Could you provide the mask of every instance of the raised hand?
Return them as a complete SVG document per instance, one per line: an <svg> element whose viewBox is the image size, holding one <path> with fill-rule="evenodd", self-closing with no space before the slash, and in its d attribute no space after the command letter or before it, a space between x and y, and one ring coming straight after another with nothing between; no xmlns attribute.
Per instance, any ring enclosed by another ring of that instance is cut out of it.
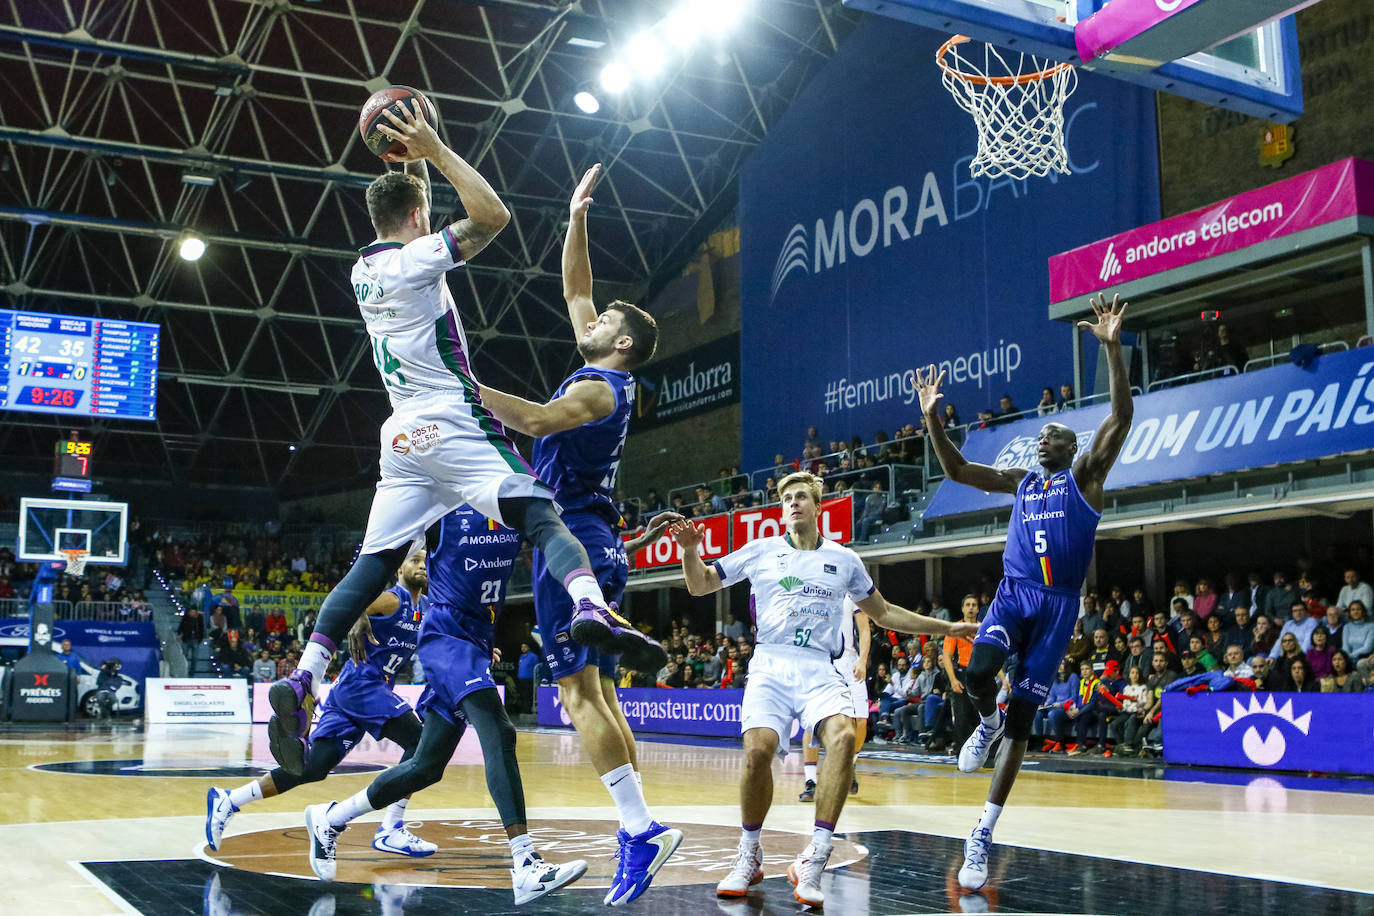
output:
<svg viewBox="0 0 1374 916"><path fill-rule="evenodd" d="M1120 344L1124 320L1124 313L1129 303L1119 300L1119 295L1114 295L1112 302L1107 305L1104 294L1100 294L1096 299L1090 299L1090 304L1097 319L1095 323L1083 319L1076 323L1076 327L1087 329L1100 341L1105 344Z"/></svg>
<svg viewBox="0 0 1374 916"><path fill-rule="evenodd" d="M683 515L670 510L657 513L651 520L646 528L644 535L648 537L647 543L653 543L672 525L686 520Z"/></svg>
<svg viewBox="0 0 1374 916"><path fill-rule="evenodd" d="M361 665L367 662L367 650L365 640L373 645L380 645L373 633L368 616L364 613L347 634L347 643L350 658L357 664Z"/></svg>
<svg viewBox="0 0 1374 916"><path fill-rule="evenodd" d="M696 550L702 542L704 535L703 530L686 518L674 523L670 526L669 531L685 552L690 552Z"/></svg>
<svg viewBox="0 0 1374 916"><path fill-rule="evenodd" d="M405 114L404 118L398 117L389 107L383 110L383 115L394 125L379 124L377 129L386 136L405 144L404 154L388 153L380 157L389 162L409 162L435 158L442 148L442 142L423 114L423 107L419 99L412 99L412 106L408 108L403 100L397 105Z"/></svg>
<svg viewBox="0 0 1374 916"><path fill-rule="evenodd" d="M943 396L940 389L946 375L943 370L936 374L936 367L932 364L923 372L917 369L915 374L916 388L919 398L922 414L932 414Z"/></svg>
<svg viewBox="0 0 1374 916"><path fill-rule="evenodd" d="M601 164L597 163L585 172L573 194L570 204L570 217L575 218L585 215L593 201L590 195L598 181L601 173Z"/></svg>
<svg viewBox="0 0 1374 916"><path fill-rule="evenodd" d="M971 639L977 636L980 625L976 622L959 622L952 624L948 635L956 638Z"/></svg>

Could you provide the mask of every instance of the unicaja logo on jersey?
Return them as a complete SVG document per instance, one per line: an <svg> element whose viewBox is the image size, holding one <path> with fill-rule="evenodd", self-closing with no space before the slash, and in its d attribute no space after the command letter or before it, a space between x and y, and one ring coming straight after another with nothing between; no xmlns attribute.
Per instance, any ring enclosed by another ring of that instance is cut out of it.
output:
<svg viewBox="0 0 1374 916"><path fill-rule="evenodd" d="M771 285L770 304L787 276L797 269L808 274L809 252L808 240L805 227L799 223L791 228L784 241L774 269Z"/></svg>
<svg viewBox="0 0 1374 916"><path fill-rule="evenodd" d="M1099 273L1099 278L1105 282L1111 277L1121 273L1122 269L1122 264L1120 259L1114 250L1114 242L1110 242L1104 257Z"/></svg>
<svg viewBox="0 0 1374 916"><path fill-rule="evenodd" d="M1267 696L1262 704L1253 693L1249 698L1248 706L1242 704L1239 699L1233 699L1233 707L1231 716L1217 709L1218 726L1223 734L1246 719L1259 715L1268 716L1288 724L1304 736L1308 735L1311 725L1312 711L1307 712L1299 716L1293 716L1293 700L1288 700L1280 707L1276 707L1273 694ZM1262 738L1256 724L1251 724L1242 735L1242 749L1249 760L1260 766L1273 766L1280 762L1287 750L1287 740L1282 730L1276 725L1270 726L1268 735Z"/></svg>
<svg viewBox="0 0 1374 916"><path fill-rule="evenodd" d="M805 584L802 579L794 576L789 576L779 580L779 587L786 591L790 592L794 588Z"/></svg>

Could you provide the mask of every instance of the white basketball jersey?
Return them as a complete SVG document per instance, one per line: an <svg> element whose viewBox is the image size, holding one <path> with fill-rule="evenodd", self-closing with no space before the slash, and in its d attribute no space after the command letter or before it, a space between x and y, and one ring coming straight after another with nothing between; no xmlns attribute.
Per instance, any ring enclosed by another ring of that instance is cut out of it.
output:
<svg viewBox="0 0 1374 916"><path fill-rule="evenodd" d="M833 660L841 657L845 649L845 631L852 631L852 614L845 610L845 597L860 601L875 591L873 583L857 553L825 539L816 550L796 550L785 536L757 539L714 563L719 575L727 587L748 577L751 584L751 599L757 631L757 645L789 646L826 652Z"/></svg>
<svg viewBox="0 0 1374 916"><path fill-rule="evenodd" d="M456 305L445 280L445 272L463 264L451 228L447 227L404 245L397 243L375 243L362 249L350 275L354 291L371 340L372 356L387 390L393 409L411 397L438 391L461 393L469 403L478 403L478 388L471 374L466 336L457 316Z"/></svg>

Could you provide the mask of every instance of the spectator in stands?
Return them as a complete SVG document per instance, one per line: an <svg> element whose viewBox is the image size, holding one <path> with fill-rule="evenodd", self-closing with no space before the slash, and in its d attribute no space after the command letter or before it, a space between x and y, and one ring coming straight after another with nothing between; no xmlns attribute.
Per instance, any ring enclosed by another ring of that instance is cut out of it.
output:
<svg viewBox="0 0 1374 916"><path fill-rule="evenodd" d="M1237 371L1241 371L1248 360L1245 348L1238 343L1231 339L1228 326L1220 323L1217 327L1217 360L1220 365L1228 365L1234 367Z"/></svg>
<svg viewBox="0 0 1374 916"><path fill-rule="evenodd" d="M1073 632L1066 653L1076 668L1078 662L1089 657L1093 650L1093 640L1084 632L1084 622L1082 618L1075 621Z"/></svg>
<svg viewBox="0 0 1374 916"><path fill-rule="evenodd" d="M697 654L700 661L700 687L718 687L723 673L723 667L719 658L707 648L703 647Z"/></svg>
<svg viewBox="0 0 1374 916"><path fill-rule="evenodd" d="M1265 591L1261 612L1276 622L1286 620L1289 615L1291 606L1297 599L1296 591L1288 582L1287 574L1281 570L1275 570L1272 575L1273 581L1273 586Z"/></svg>
<svg viewBox="0 0 1374 916"><path fill-rule="evenodd" d="M1176 581L1171 599L1171 615L1176 618L1180 612L1178 605L1180 598L1188 610L1192 610L1194 599L1194 589L1187 580L1180 579Z"/></svg>
<svg viewBox="0 0 1374 916"><path fill-rule="evenodd" d="M69 639L63 639L60 644L60 650L55 652L57 659L70 668L80 674L82 670L81 660L78 654L73 651L72 644Z"/></svg>
<svg viewBox="0 0 1374 916"><path fill-rule="evenodd" d="M1075 679L1073 673L1073 662L1066 656L1061 660L1054 680L1045 699L1037 710L1032 723L1031 734L1042 738L1041 751L1052 752L1062 749L1051 726L1051 714L1056 710L1063 712L1068 704L1073 701Z"/></svg>
<svg viewBox="0 0 1374 916"><path fill-rule="evenodd" d="M1306 655L1313 677L1319 679L1330 676L1332 671L1331 659L1336 649L1330 643L1329 634L1325 627L1319 625L1313 629L1311 647L1307 650Z"/></svg>
<svg viewBox="0 0 1374 916"><path fill-rule="evenodd" d="M1189 651L1193 656L1202 670L1207 672L1218 670L1222 667L1220 661L1206 648L1205 639L1202 635L1195 634L1189 638Z"/></svg>
<svg viewBox="0 0 1374 916"><path fill-rule="evenodd" d="M1259 613L1263 607L1269 589L1263 585L1262 576L1258 570L1252 570L1248 575L1248 583L1247 587L1248 597L1247 608L1252 616Z"/></svg>
<svg viewBox="0 0 1374 916"><path fill-rule="evenodd" d="M1177 646L1174 634L1169 625L1168 616L1164 611L1158 611L1152 619L1150 628L1145 635L1146 648L1155 654L1164 653L1174 657L1177 653Z"/></svg>
<svg viewBox="0 0 1374 916"><path fill-rule="evenodd" d="M193 606L185 611L178 626L178 636L181 642L182 650L187 662L188 668L192 665L195 655L196 647L206 636L205 622L200 610Z"/></svg>
<svg viewBox="0 0 1374 916"><path fill-rule="evenodd" d="M976 419L972 425L972 429L981 430L986 429L995 424L995 414L989 409L979 409Z"/></svg>
<svg viewBox="0 0 1374 916"><path fill-rule="evenodd" d="M1363 682L1348 655L1344 651L1338 650L1332 654L1332 675L1322 683L1322 691L1333 692L1360 692L1363 688Z"/></svg>
<svg viewBox="0 0 1374 916"><path fill-rule="evenodd" d="M1268 616L1262 615L1256 618L1252 632L1248 655L1261 654L1269 655L1277 642L1279 634L1279 630Z"/></svg>
<svg viewBox="0 0 1374 916"><path fill-rule="evenodd" d="M1335 605L1343 611L1347 610L1352 602L1359 601L1367 608L1374 605L1374 588L1369 583L1361 581L1358 571L1353 568L1347 568L1344 573L1344 585L1340 591Z"/></svg>
<svg viewBox="0 0 1374 916"><path fill-rule="evenodd" d="M1238 574L1228 572L1225 576L1225 591L1219 596L1218 608L1225 617L1225 621L1228 625L1234 618L1235 609L1242 606L1249 607L1251 603L1250 588L1242 586Z"/></svg>
<svg viewBox="0 0 1374 916"><path fill-rule="evenodd" d="M16 597L16 593L9 576L0 576L0 599L7 599Z"/></svg>
<svg viewBox="0 0 1374 916"><path fill-rule="evenodd" d="M1120 659L1115 650L1111 645L1108 636L1108 631L1100 626L1092 632L1093 648L1088 659L1093 669L1094 675L1100 678L1109 661L1115 661L1120 663Z"/></svg>
<svg viewBox="0 0 1374 916"><path fill-rule="evenodd" d="M1011 397L1009 394L1003 394L999 399L999 409L992 420L988 425L994 425L1012 421L1021 410L1015 406Z"/></svg>
<svg viewBox="0 0 1374 916"><path fill-rule="evenodd" d="M302 617L298 617L298 620L295 631L296 635L296 641L302 644L308 641L313 632L317 617L317 611L311 609Z"/></svg>
<svg viewBox="0 0 1374 916"><path fill-rule="evenodd" d="M1368 608L1361 600L1353 600L1348 608L1349 620L1342 628L1342 648L1361 671L1362 674L1367 674L1370 660L1374 655L1374 623L1368 619Z"/></svg>
<svg viewBox="0 0 1374 916"><path fill-rule="evenodd" d="M1116 754L1136 753L1138 749L1135 745L1135 740L1127 743L1126 734L1129 725L1132 732L1132 738L1136 740L1143 723L1142 713L1147 704L1150 693L1145 672L1139 668L1131 668L1128 672L1125 684L1120 688L1118 700L1121 704L1121 710L1108 722L1107 736L1116 747Z"/></svg>
<svg viewBox="0 0 1374 916"><path fill-rule="evenodd" d="M1142 675L1142 680L1147 679L1151 671L1153 652L1145 650L1144 635L1131 635L1127 641L1128 650L1124 660L1123 665L1128 681L1131 670L1139 668Z"/></svg>
<svg viewBox="0 0 1374 916"><path fill-rule="evenodd" d="M1256 654L1251 658L1250 662L1257 691L1272 692L1286 690L1286 680L1274 667L1272 660L1265 654Z"/></svg>
<svg viewBox="0 0 1374 916"><path fill-rule="evenodd" d="M259 604L253 604L244 619L245 629L261 634L265 634L266 617Z"/></svg>
<svg viewBox="0 0 1374 916"><path fill-rule="evenodd" d="M1290 611L1292 618L1283 623L1280 631L1278 643L1270 653L1271 657L1277 658L1280 654L1290 654L1282 647L1286 637L1290 635L1295 637L1298 648L1303 652L1310 648L1311 642L1311 635L1318 622L1308 616L1308 603L1300 598L1293 601Z"/></svg>
<svg viewBox="0 0 1374 916"><path fill-rule="evenodd" d="M1042 388L1042 396L1036 408L1036 412L1038 416L1046 416L1057 412L1058 408L1055 399L1053 389L1049 387Z"/></svg>
<svg viewBox="0 0 1374 916"><path fill-rule="evenodd" d="M1244 656L1248 657L1252 654L1255 620L1251 615L1251 608L1244 606L1239 606L1235 610L1232 624L1224 630L1223 637L1226 645L1239 644L1242 648Z"/></svg>
<svg viewBox="0 0 1374 916"><path fill-rule="evenodd" d="M1058 411L1062 412L1074 409L1076 405L1076 401L1073 387L1068 384L1061 384L1057 404Z"/></svg>
<svg viewBox="0 0 1374 916"><path fill-rule="evenodd" d="M1231 644L1226 647L1224 654L1225 669L1223 673L1232 678L1254 678L1253 668L1245 662L1245 655L1242 647L1237 644Z"/></svg>
<svg viewBox="0 0 1374 916"><path fill-rule="evenodd" d="M1082 608L1081 618L1084 633L1091 637L1097 629L1106 629L1104 619L1097 609L1096 595L1090 593L1081 598Z"/></svg>
<svg viewBox="0 0 1374 916"><path fill-rule="evenodd" d="M210 624L209 634L212 639L217 641L222 640L229 629L228 621L225 613L225 609L221 606L217 606L213 608Z"/></svg>
<svg viewBox="0 0 1374 916"><path fill-rule="evenodd" d="M216 660L222 667L223 672L235 677L243 677L251 682L253 660L240 643L238 632L234 630L228 630L224 642L217 653Z"/></svg>
<svg viewBox="0 0 1374 916"><path fill-rule="evenodd" d="M909 692L914 685L913 678L909 670L909 659L904 655L897 658L895 670L891 671L888 682L883 691L880 700L880 716L888 717L899 708L907 704Z"/></svg>
<svg viewBox="0 0 1374 916"><path fill-rule="evenodd" d="M1288 672L1288 667L1293 659L1300 658L1306 659L1305 651L1295 633L1285 633L1280 637L1277 647L1279 653L1276 658L1276 668L1281 675L1286 676Z"/></svg>
<svg viewBox="0 0 1374 916"><path fill-rule="evenodd" d="M746 626L743 621L739 620L736 614L730 612L724 631L725 636L732 640L736 640L742 639L746 632Z"/></svg>
<svg viewBox="0 0 1374 916"><path fill-rule="evenodd" d="M1342 632L1344 628L1344 621L1341 610L1334 605L1327 606L1325 618L1319 623L1328 630L1328 642L1334 648L1342 648Z"/></svg>
<svg viewBox="0 0 1374 916"><path fill-rule="evenodd" d="M1218 596L1213 590L1210 579L1203 578L1198 581L1191 610L1199 619L1204 620L1214 612L1218 605Z"/></svg>
<svg viewBox="0 0 1374 916"><path fill-rule="evenodd" d="M945 674L937 668L934 652L922 653L921 668L914 678L911 694L911 702L897 710L895 718L898 743L914 744L919 740L918 729L924 734L929 742L942 713L950 687Z"/></svg>
<svg viewBox="0 0 1374 916"><path fill-rule="evenodd" d="M268 650L262 649L253 663L252 668L252 680L259 683L270 683L276 679L277 666L270 657Z"/></svg>
<svg viewBox="0 0 1374 916"><path fill-rule="evenodd" d="M1287 687L1288 692L1320 692L1320 685L1314 677L1311 667L1305 657L1295 657L1287 662L1289 681Z"/></svg>
<svg viewBox="0 0 1374 916"><path fill-rule="evenodd" d="M534 684L535 670L539 662L539 656L534 652L530 642L522 642L520 648L520 654L517 660L517 685L521 695L521 711L533 711Z"/></svg>
<svg viewBox="0 0 1374 916"><path fill-rule="evenodd" d="M1069 707L1064 711L1056 737L1062 741L1072 737L1073 739L1067 746L1068 754L1075 755L1086 753L1085 741L1096 734L1101 718L1100 714L1099 679L1095 676L1091 661L1086 660L1080 663L1078 676L1074 685L1074 697Z"/></svg>
<svg viewBox="0 0 1374 916"><path fill-rule="evenodd" d="M1207 651L1215 658L1222 658L1226 647L1230 643L1226 640L1223 622L1223 611L1218 611L1207 618L1203 634L1203 644Z"/></svg>
<svg viewBox="0 0 1374 916"><path fill-rule="evenodd" d="M265 618L264 625L264 632L278 637L283 637L288 631L288 624L285 616L280 608L274 607L269 615Z"/></svg>

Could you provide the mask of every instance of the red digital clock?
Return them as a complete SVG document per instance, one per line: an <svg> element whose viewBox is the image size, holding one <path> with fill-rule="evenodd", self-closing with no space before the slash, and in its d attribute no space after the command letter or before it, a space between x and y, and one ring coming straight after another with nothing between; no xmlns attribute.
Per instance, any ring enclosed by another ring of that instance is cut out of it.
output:
<svg viewBox="0 0 1374 916"><path fill-rule="evenodd" d="M23 388L20 394L20 402L28 404L70 408L77 406L81 399L83 392L78 390L59 388L49 388L32 386Z"/></svg>

